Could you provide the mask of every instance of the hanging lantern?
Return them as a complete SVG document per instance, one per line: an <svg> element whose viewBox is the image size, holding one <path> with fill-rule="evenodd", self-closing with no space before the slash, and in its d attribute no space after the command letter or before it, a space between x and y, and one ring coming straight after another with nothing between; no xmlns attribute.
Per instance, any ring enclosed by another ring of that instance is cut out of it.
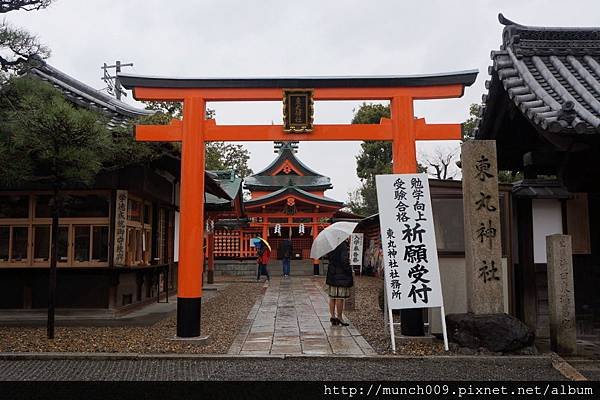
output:
<svg viewBox="0 0 600 400"><path fill-rule="evenodd" d="M214 220L210 219L206 220L205 231L208 235L209 234L214 232Z"/></svg>
<svg viewBox="0 0 600 400"><path fill-rule="evenodd" d="M304 235L305 231L305 227L303 223L302 222L299 226L299 233L300 235Z"/></svg>
<svg viewBox="0 0 600 400"><path fill-rule="evenodd" d="M280 236L281 236L281 226L280 224L276 224L274 228L274 233Z"/></svg>

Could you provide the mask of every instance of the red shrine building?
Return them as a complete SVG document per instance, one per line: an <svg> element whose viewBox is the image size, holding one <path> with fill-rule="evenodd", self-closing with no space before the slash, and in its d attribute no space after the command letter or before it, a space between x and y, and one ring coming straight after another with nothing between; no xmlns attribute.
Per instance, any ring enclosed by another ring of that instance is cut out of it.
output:
<svg viewBox="0 0 600 400"><path fill-rule="evenodd" d="M215 228L215 259L242 259L255 257L255 251L250 245L250 239L259 235L269 242L273 250L272 259L280 258L277 251L282 240L291 237L293 249L293 259L310 261L310 251L313 240L321 230L336 220L345 219L361 219L357 216L343 211L343 202L327 197L324 191L333 188L330 178L314 171L297 158L297 142L275 142L277 158L263 170L246 178L243 186L249 193L249 198L243 202L245 216L248 223L244 226L230 230ZM319 262L315 259L314 264Z"/></svg>

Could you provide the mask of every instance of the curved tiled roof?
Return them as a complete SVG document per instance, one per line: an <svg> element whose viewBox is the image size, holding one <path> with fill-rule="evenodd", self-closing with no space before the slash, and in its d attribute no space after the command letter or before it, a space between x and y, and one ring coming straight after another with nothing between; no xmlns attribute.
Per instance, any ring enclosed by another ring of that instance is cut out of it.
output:
<svg viewBox="0 0 600 400"><path fill-rule="evenodd" d="M344 203L324 196L318 196L296 187L287 186L279 190L258 198L245 201L244 203L246 207L258 205L289 195L295 195L298 197L322 204L341 208Z"/></svg>
<svg viewBox="0 0 600 400"><path fill-rule="evenodd" d="M500 97L507 95L524 116L539 130L555 133L582 134L600 132L600 28L562 28L530 27L514 23L500 14L499 19L505 26L503 33L503 44L499 51L492 51L491 56L493 63L489 70L492 79L485 84L490 93L484 95L478 130L475 137L484 138L493 137L495 115L494 104Z"/></svg>
<svg viewBox="0 0 600 400"><path fill-rule="evenodd" d="M27 72L47 82L48 82L61 91L67 99L78 105L101 113L107 116L109 120L107 125L109 129L119 126L126 126L128 121L136 117L150 115L156 112L137 108L114 98L76 79L42 61L37 65Z"/></svg>
<svg viewBox="0 0 600 400"><path fill-rule="evenodd" d="M263 170L257 173L245 178L244 184L245 188L252 190L270 190L277 189L288 186L297 186L301 188L314 190L321 189L325 190L333 188L330 178L322 175L313 170L296 157L290 141L282 144L277 158ZM272 175L287 161L292 164L302 175L289 174L281 175Z"/></svg>
<svg viewBox="0 0 600 400"><path fill-rule="evenodd" d="M332 186L330 178L323 176L300 176L291 174L289 175L263 176L255 176L247 177L245 181L245 187L248 189L261 190L278 189L287 186L296 186L301 188L320 189L330 189Z"/></svg>

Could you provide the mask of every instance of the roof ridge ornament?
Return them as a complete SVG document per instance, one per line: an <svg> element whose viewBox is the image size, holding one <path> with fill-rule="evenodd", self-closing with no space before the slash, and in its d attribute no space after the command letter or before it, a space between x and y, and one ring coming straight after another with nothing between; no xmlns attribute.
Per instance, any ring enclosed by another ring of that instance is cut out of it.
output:
<svg viewBox="0 0 600 400"><path fill-rule="evenodd" d="M507 18L501 13L499 13L498 16L499 23L506 26L523 26Z"/></svg>

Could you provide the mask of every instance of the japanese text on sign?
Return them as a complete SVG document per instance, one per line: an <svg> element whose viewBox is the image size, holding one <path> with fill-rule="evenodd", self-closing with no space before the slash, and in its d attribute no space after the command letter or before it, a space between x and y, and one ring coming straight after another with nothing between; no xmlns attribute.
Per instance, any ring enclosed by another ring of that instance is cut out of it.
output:
<svg viewBox="0 0 600 400"><path fill-rule="evenodd" d="M117 190L116 197L115 229L114 252L114 265L121 265L125 264L126 227L128 196L128 192L124 190Z"/></svg>
<svg viewBox="0 0 600 400"><path fill-rule="evenodd" d="M376 177L378 202L380 214L380 220L386 284L389 304L392 309L435 307L442 307L442 296L434 228L427 174L403 174L401 175L381 175Z"/></svg>
<svg viewBox="0 0 600 400"><path fill-rule="evenodd" d="M364 233L354 233L351 235L350 260L350 265L362 265L363 253L363 239Z"/></svg>

